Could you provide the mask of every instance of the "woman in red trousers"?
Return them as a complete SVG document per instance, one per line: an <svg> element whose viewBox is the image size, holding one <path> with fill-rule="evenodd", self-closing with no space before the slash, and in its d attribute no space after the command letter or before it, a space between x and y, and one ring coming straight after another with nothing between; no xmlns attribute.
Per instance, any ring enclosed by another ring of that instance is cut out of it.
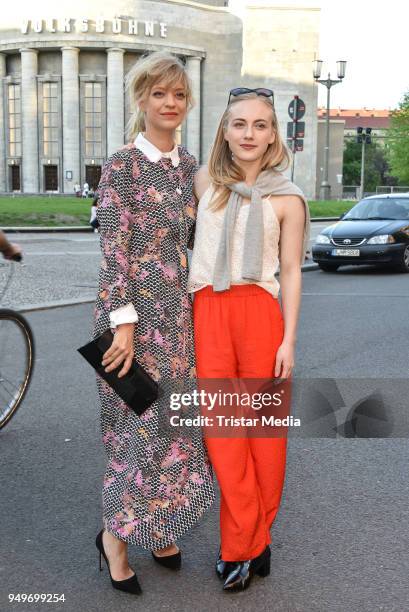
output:
<svg viewBox="0 0 409 612"><path fill-rule="evenodd" d="M218 129L208 165L199 170L195 178L195 190L199 201L194 248L187 289L194 293L194 322L197 374L199 379L288 379L293 369L297 326L301 293L301 269L309 239L309 209L303 194L281 171L288 166L289 154L280 136L271 89L236 88L232 90ZM224 437L205 429L205 442L221 490L220 525L221 544L216 570L227 592L247 588L253 575L267 576L270 568L270 529L278 510L285 476L286 437L253 437L244 433L242 426L239 435ZM280 285L275 275L280 265ZM278 300L281 285L281 306Z"/></svg>

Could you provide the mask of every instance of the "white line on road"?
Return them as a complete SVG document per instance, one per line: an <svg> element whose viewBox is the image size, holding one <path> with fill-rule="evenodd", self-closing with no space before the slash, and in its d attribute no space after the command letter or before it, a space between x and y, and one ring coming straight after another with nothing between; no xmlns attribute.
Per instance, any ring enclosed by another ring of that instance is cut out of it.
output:
<svg viewBox="0 0 409 612"><path fill-rule="evenodd" d="M364 297L383 298L388 299L392 297L403 298L409 298L409 294L390 294L384 295L379 294L361 293L351 292L343 293L327 292L329 293L317 292L303 292L302 295L309 296L324 296L329 297L327 296L342 297Z"/></svg>
<svg viewBox="0 0 409 612"><path fill-rule="evenodd" d="M31 256L34 255L38 255L43 256L48 255L59 256L76 255L74 256L81 255L99 255L102 253L99 251L82 251L78 252L58 251L54 251L34 252L26 251L26 259Z"/></svg>

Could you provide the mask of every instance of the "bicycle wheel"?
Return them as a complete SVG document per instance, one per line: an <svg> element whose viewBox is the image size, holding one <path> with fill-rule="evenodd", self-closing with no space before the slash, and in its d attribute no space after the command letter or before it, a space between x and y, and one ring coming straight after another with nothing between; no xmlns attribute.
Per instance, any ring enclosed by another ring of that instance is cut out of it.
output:
<svg viewBox="0 0 409 612"><path fill-rule="evenodd" d="M27 390L33 372L34 356L34 343L32 331L26 319L20 314L14 311L6 309L0 309L0 430L7 424L20 405Z"/></svg>

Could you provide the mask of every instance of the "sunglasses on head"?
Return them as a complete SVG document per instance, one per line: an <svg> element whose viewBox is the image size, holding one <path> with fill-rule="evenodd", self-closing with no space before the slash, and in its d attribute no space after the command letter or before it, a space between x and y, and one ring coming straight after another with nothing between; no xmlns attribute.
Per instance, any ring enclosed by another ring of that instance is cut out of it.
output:
<svg viewBox="0 0 409 612"><path fill-rule="evenodd" d="M262 96L267 97L271 97L274 104L274 94L272 90L265 88L257 88L253 89L242 87L231 89L229 93L228 105L232 96L234 97L242 95L248 93L255 93Z"/></svg>

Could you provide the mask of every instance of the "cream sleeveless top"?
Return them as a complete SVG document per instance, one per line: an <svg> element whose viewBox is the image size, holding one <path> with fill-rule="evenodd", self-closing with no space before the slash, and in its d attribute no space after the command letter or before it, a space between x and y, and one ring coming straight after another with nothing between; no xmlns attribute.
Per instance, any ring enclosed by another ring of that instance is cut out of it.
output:
<svg viewBox="0 0 409 612"><path fill-rule="evenodd" d="M233 238L231 268L231 285L257 284L277 298L281 287L275 275L279 265L278 255L279 251L280 225L270 200L267 196L263 201L264 241L262 276L260 282L241 278L244 238L250 203L242 204L237 217ZM225 208L214 211L208 210L214 191L212 184L202 196L199 201L197 215L193 255L191 260L188 281L188 292L195 292L206 286L212 285L215 263L225 212Z"/></svg>

